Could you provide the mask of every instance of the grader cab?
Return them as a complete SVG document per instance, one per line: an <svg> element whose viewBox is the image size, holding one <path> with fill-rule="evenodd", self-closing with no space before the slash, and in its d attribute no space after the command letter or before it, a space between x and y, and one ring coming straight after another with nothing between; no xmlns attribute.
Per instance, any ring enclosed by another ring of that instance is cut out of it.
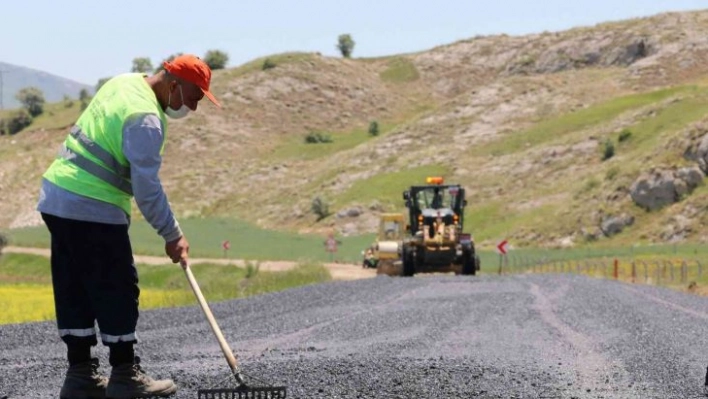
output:
<svg viewBox="0 0 708 399"><path fill-rule="evenodd" d="M426 180L427 185L413 186L402 193L409 215L409 235L401 244L402 275L411 277L416 273L449 272L466 275L474 275L480 268L479 256L476 252L471 234L464 232L464 209L467 204L464 188L457 184L445 184L442 177L431 177Z"/></svg>

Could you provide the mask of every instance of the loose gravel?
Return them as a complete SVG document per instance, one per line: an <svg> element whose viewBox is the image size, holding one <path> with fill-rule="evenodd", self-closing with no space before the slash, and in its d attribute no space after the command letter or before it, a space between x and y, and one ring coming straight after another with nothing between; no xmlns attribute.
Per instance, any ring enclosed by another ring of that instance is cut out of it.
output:
<svg viewBox="0 0 708 399"><path fill-rule="evenodd" d="M543 398L701 398L708 357L708 299L650 286L641 286L571 275L455 276L428 275L411 278L378 277L364 280L332 282L244 299L210 304L216 318L246 374L275 385L288 385L288 398ZM198 306L142 312L139 322L139 344L136 348L149 375L174 379L181 389L173 398L197 398L197 388L233 387L227 364ZM53 322L0 326L0 398L57 398L66 367L64 348ZM95 349L105 372L109 372L106 347Z"/></svg>

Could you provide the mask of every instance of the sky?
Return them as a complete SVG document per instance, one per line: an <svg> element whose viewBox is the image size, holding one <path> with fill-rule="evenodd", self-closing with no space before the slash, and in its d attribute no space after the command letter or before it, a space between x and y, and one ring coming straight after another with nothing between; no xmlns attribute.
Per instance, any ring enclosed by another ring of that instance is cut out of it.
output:
<svg viewBox="0 0 708 399"><path fill-rule="evenodd" d="M101 78L129 71L135 57L149 57L155 66L170 54L181 52L203 56L208 50L217 49L229 54L228 67L234 67L259 57L290 51L318 52L328 56L339 56L336 46L338 35L349 33L356 42L352 57L371 57L421 51L478 35L506 34L515 35L563 30L579 26L591 26L599 23L653 15L663 12L708 9L708 0L466 0L210 0L193 1L135 0L59 0L23 0L3 3L0 27L0 61L44 71L80 82L93 85Z"/></svg>

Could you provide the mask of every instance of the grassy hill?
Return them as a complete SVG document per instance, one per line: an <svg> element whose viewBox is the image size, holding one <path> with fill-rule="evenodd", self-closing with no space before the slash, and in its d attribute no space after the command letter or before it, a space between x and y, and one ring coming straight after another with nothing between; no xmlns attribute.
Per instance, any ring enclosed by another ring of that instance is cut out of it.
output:
<svg viewBox="0 0 708 399"><path fill-rule="evenodd" d="M264 58L214 74L213 90L225 106L220 112L204 102L196 113L181 121L171 121L161 179L179 218L237 218L260 228L321 235L333 229L349 236L373 232L379 212L403 210L400 191L430 175L441 175L468 188L467 223L477 241L488 248L501 238L509 238L516 246L623 245L665 241L663 231L674 223L688 223L683 241L703 242L708 188L702 185L680 202L650 213L636 206L628 194L630 185L642 173L654 168L693 165L683 155L693 136L702 131L708 111L708 41L708 11L663 14L652 17L524 36L501 35L477 37L420 52L369 59L339 59L301 52L267 57L276 66L263 71ZM18 135L0 138L0 229L37 224L34 208L40 177L66 133L67 121L78 116L78 110L55 104L55 116L39 120ZM597 228L605 215L630 214L636 222L614 237L589 240L586 232ZM316 196L328 202L332 215L318 222L309 207ZM332 143L307 144L303 138L312 132L331 136ZM611 140L616 155L603 161L604 145ZM337 212L359 206L362 215L353 218ZM376 120L381 133L374 137L366 133L370 122Z"/></svg>

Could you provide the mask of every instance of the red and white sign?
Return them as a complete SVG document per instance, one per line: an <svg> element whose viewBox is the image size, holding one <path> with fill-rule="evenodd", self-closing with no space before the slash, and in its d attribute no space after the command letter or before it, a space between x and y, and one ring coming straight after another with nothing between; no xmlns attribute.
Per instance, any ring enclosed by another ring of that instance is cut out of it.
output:
<svg viewBox="0 0 708 399"><path fill-rule="evenodd" d="M507 248L508 242L507 240L503 240L497 245L497 249L498 251L501 255L505 255L507 252Z"/></svg>
<svg viewBox="0 0 708 399"><path fill-rule="evenodd" d="M225 250L229 250L230 248L230 242L228 240L224 240L222 244L222 248Z"/></svg>
<svg viewBox="0 0 708 399"><path fill-rule="evenodd" d="M332 253L337 252L337 242L333 237L329 237L326 241L325 243L327 252L328 252Z"/></svg>

